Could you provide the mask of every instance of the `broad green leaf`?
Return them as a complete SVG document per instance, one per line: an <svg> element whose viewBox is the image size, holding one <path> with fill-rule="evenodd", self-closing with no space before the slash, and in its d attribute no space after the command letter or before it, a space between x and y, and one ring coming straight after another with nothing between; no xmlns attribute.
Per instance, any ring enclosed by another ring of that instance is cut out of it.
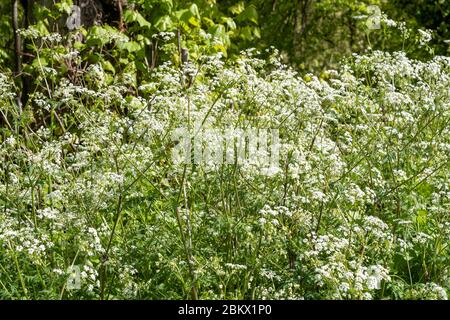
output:
<svg viewBox="0 0 450 320"><path fill-rule="evenodd" d="M221 44L216 44L218 43L214 44L213 48L214 48L216 52L222 52L226 58L227 54L227 50L226 47Z"/></svg>
<svg viewBox="0 0 450 320"><path fill-rule="evenodd" d="M91 63L98 63L98 62L103 60L103 56L100 54L95 52L90 54L89 54L87 58L90 64Z"/></svg>
<svg viewBox="0 0 450 320"><path fill-rule="evenodd" d="M138 51L141 47L142 46L138 43L134 41L130 41L130 42L121 43L120 41L118 44L118 48L122 50L126 50L131 53L132 52Z"/></svg>
<svg viewBox="0 0 450 320"><path fill-rule="evenodd" d="M136 69L142 72L148 72L149 69L148 68L145 64L138 60L135 61Z"/></svg>
<svg viewBox="0 0 450 320"><path fill-rule="evenodd" d="M192 16L192 13L187 9L183 9L175 12L174 13L175 16L178 20L187 21L188 18Z"/></svg>
<svg viewBox="0 0 450 320"><path fill-rule="evenodd" d="M134 22L138 23L138 25L142 27L146 27L150 28L151 27L151 23L146 20L139 12L132 10L125 10L123 17L124 17L124 21L128 23Z"/></svg>
<svg viewBox="0 0 450 320"><path fill-rule="evenodd" d="M39 57L37 57L33 60L32 65L33 67L38 68L43 67L48 65L48 62L46 58L44 57L37 58Z"/></svg>
<svg viewBox="0 0 450 320"><path fill-rule="evenodd" d="M34 26L37 31L42 35L48 35L49 33L48 29L47 28L48 23L47 19L46 19L42 21L38 21Z"/></svg>
<svg viewBox="0 0 450 320"><path fill-rule="evenodd" d="M257 38L259 39L260 37L261 39L260 28L258 27L254 27L253 31L253 35Z"/></svg>
<svg viewBox="0 0 450 320"><path fill-rule="evenodd" d="M171 0L158 0L160 6L168 12L172 11L173 7L173 1Z"/></svg>
<svg viewBox="0 0 450 320"><path fill-rule="evenodd" d="M100 46L104 44L101 39L102 38L98 38L90 37L86 40L86 46L91 47L96 46Z"/></svg>
<svg viewBox="0 0 450 320"><path fill-rule="evenodd" d="M248 21L258 24L258 13L256 7L253 5L248 5L250 6L246 7L244 11L239 14L236 18L236 20L243 22Z"/></svg>
<svg viewBox="0 0 450 320"><path fill-rule="evenodd" d="M252 40L253 38L253 31L251 27L249 26L247 26L240 29L240 37L244 40Z"/></svg>
<svg viewBox="0 0 450 320"><path fill-rule="evenodd" d="M244 11L245 7L245 3L242 1L241 1L236 4L228 8L228 9L232 14L237 15Z"/></svg>
<svg viewBox="0 0 450 320"><path fill-rule="evenodd" d="M207 27L211 27L215 25L214 21L207 17L202 17L202 20L205 26L206 25Z"/></svg>
<svg viewBox="0 0 450 320"><path fill-rule="evenodd" d="M232 18L228 17L222 17L221 19L221 23L224 23L232 30L236 29L236 24Z"/></svg>
<svg viewBox="0 0 450 320"><path fill-rule="evenodd" d="M200 23L199 22L196 18L197 17L193 16L189 18L188 22L195 27L200 27Z"/></svg>
<svg viewBox="0 0 450 320"><path fill-rule="evenodd" d="M156 21L155 26L156 27L158 31L166 31L172 28L173 24L173 23L170 17L168 16L165 16L161 17Z"/></svg>
<svg viewBox="0 0 450 320"><path fill-rule="evenodd" d="M415 221L420 225L422 225L426 223L427 219L427 211L425 210L418 210L417 214L415 218Z"/></svg>
<svg viewBox="0 0 450 320"><path fill-rule="evenodd" d="M200 18L200 14L197 6L194 2L190 7L189 10L192 14L194 16L198 18L199 20Z"/></svg>
<svg viewBox="0 0 450 320"><path fill-rule="evenodd" d="M64 1L56 2L55 7L58 11L63 13L70 14L72 7L73 3L74 2L70 0L66 0Z"/></svg>
<svg viewBox="0 0 450 320"><path fill-rule="evenodd" d="M115 69L111 63L112 62L106 61L108 60L103 60L101 63L102 66L105 71L108 71L112 73L113 74L115 74Z"/></svg>

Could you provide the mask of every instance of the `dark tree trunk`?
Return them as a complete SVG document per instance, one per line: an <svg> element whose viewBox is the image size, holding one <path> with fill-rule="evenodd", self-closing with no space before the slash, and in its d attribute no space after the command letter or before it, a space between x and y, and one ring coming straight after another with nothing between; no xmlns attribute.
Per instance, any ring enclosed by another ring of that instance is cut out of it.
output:
<svg viewBox="0 0 450 320"><path fill-rule="evenodd" d="M310 0L298 0L296 4L295 16L294 31L294 37L293 41L294 55L296 59L300 59L302 55L303 48L302 47L304 37L307 24L308 11L310 4Z"/></svg>

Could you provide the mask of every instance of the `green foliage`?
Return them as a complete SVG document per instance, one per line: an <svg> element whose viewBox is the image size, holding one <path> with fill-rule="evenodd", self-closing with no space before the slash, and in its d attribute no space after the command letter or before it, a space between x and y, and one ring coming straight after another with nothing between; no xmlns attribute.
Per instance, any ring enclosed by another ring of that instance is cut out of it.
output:
<svg viewBox="0 0 450 320"><path fill-rule="evenodd" d="M450 18L450 2L442 0L425 1L415 0L396 0L387 2L383 7L384 11L395 20L408 22L408 24L418 29L429 29L434 31L432 45L436 54L443 55L448 55L450 48L448 40L450 39L450 26L448 22Z"/></svg>
<svg viewBox="0 0 450 320"><path fill-rule="evenodd" d="M305 1L290 1L280 0L272 2L253 0L248 2L235 0L221 1L208 0L182 1L177 0L153 1L131 0L128 6L124 8L123 19L125 26L124 34L131 43L113 50L125 50L123 55L128 56L136 66L140 74L138 78L145 80L148 76L148 70L163 61L170 60L176 64L180 63L179 46L188 48L191 59L196 59L202 55L221 52L226 56L237 54L243 49L254 47L261 49L274 46L281 50L284 62L289 63L304 72L313 71L321 71L327 68L335 68L341 59L354 52L363 52L368 48L390 51L406 50L413 58L428 59L434 54L446 54L450 45L444 41L450 39L448 25L444 22L449 13L448 3L438 1L430 2L420 6L421 10L416 14L417 4L404 1L384 2L376 0ZM42 35L58 30L65 30L64 20L70 10L71 0L57 2L53 7L34 6L33 15L36 27ZM381 29L369 30L366 25L367 18L373 16L373 12L369 10L372 5L378 6L381 12L387 12L389 17L406 22L405 29L434 29L433 38L426 48L417 45L418 40L410 37L397 27L393 27L386 15L381 15ZM4 38L7 42L2 46L0 59L12 59L12 39ZM157 33L168 32L174 33L169 42L163 44L157 41ZM2 19L2 28L11 28L8 19ZM118 58L108 60L113 65L119 63ZM8 4L0 2L6 9ZM180 44L178 44L178 32L180 36Z"/></svg>
<svg viewBox="0 0 450 320"><path fill-rule="evenodd" d="M10 15L11 11L11 1L0 1L0 60L0 64L2 64L6 61L8 61L8 58L12 56L12 40L11 33L12 27Z"/></svg>

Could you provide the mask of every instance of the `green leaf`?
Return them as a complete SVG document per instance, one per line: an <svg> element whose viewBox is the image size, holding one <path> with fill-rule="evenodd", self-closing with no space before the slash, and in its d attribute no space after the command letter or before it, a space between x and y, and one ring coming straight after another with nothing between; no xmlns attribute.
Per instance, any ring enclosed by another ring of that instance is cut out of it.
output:
<svg viewBox="0 0 450 320"><path fill-rule="evenodd" d="M253 34L256 38L260 39L258 38L261 38L260 29L259 27L255 27L253 30Z"/></svg>
<svg viewBox="0 0 450 320"><path fill-rule="evenodd" d="M132 10L125 10L123 17L124 17L124 21L128 23L136 22L140 27L145 27L149 28L151 27L151 23L146 20L139 12Z"/></svg>
<svg viewBox="0 0 450 320"><path fill-rule="evenodd" d="M119 61L120 64L124 65L128 65L130 63L129 59L125 58L120 58Z"/></svg>
<svg viewBox="0 0 450 320"><path fill-rule="evenodd" d="M137 70L141 71L142 72L148 72L149 69L143 62L136 60L135 63Z"/></svg>
<svg viewBox="0 0 450 320"><path fill-rule="evenodd" d="M214 35L216 37L221 41L223 45L228 46L230 45L230 40L225 28L223 25L216 25L208 29L210 34Z"/></svg>
<svg viewBox="0 0 450 320"><path fill-rule="evenodd" d="M241 39L246 40L252 40L253 38L252 28L248 26L247 26L240 29L240 35Z"/></svg>
<svg viewBox="0 0 450 320"><path fill-rule="evenodd" d="M226 47L220 44L215 43L213 47L216 52L222 52L226 58L227 55L227 51Z"/></svg>
<svg viewBox="0 0 450 320"><path fill-rule="evenodd" d="M427 211L425 210L418 210L417 214L415 218L415 221L420 225L426 224L427 220Z"/></svg>
<svg viewBox="0 0 450 320"><path fill-rule="evenodd" d="M150 45L151 41L149 38L141 34L138 34L136 37L136 41L141 42L139 43L143 43L147 45Z"/></svg>
<svg viewBox="0 0 450 320"><path fill-rule="evenodd" d="M200 23L199 22L196 18L197 17L191 16L193 17L189 18L188 22L195 27L200 27Z"/></svg>
<svg viewBox="0 0 450 320"><path fill-rule="evenodd" d="M202 17L202 20L204 24L208 27L211 27L215 25L214 21L207 17Z"/></svg>
<svg viewBox="0 0 450 320"><path fill-rule="evenodd" d="M258 13L256 7L253 5L248 5L250 6L246 7L244 11L239 14L236 18L238 21L243 22L248 21L258 24Z"/></svg>
<svg viewBox="0 0 450 320"><path fill-rule="evenodd" d="M45 20L37 22L35 26L34 26L37 31L42 35L48 35L49 33L48 28L47 30L47 26L48 22L46 18Z"/></svg>
<svg viewBox="0 0 450 320"><path fill-rule="evenodd" d="M46 58L44 57L37 58L37 57L33 60L32 65L32 66L36 68L40 68L41 66L43 67L48 65L48 62Z"/></svg>
<svg viewBox="0 0 450 320"><path fill-rule="evenodd" d="M68 14L72 13L71 12L72 6L73 4L71 0L65 0L67 1L62 1L58 2L55 4L55 8L60 12Z"/></svg>
<svg viewBox="0 0 450 320"><path fill-rule="evenodd" d="M138 51L141 47L142 46L138 43L134 41L130 41L130 42L121 43L120 41L118 44L118 48L122 50L126 50L131 53L132 52Z"/></svg>
<svg viewBox="0 0 450 320"><path fill-rule="evenodd" d="M197 6L194 2L190 7L189 10L192 14L194 16L198 18L199 20L200 18L200 14Z"/></svg>
<svg viewBox="0 0 450 320"><path fill-rule="evenodd" d="M111 62L103 60L101 63L102 66L105 71L108 71L112 73L113 74L115 74L115 69L111 63Z"/></svg>
<svg viewBox="0 0 450 320"><path fill-rule="evenodd" d="M103 43L100 38L89 37L86 41L86 46L90 47L97 46L101 46Z"/></svg>
<svg viewBox="0 0 450 320"><path fill-rule="evenodd" d="M171 0L158 0L159 5L168 12L172 11L173 7L173 1Z"/></svg>
<svg viewBox="0 0 450 320"><path fill-rule="evenodd" d="M223 25L216 25L212 27L209 30L210 33L220 38L226 34L226 31Z"/></svg>
<svg viewBox="0 0 450 320"><path fill-rule="evenodd" d="M176 14L176 15L179 21L188 24L192 21L194 26L200 24L197 22L195 22L195 17L192 13L192 12L186 9L175 12L177 13Z"/></svg>
<svg viewBox="0 0 450 320"><path fill-rule="evenodd" d="M221 22L222 23L224 23L232 30L236 29L236 24L232 18L228 17L222 17Z"/></svg>
<svg viewBox="0 0 450 320"><path fill-rule="evenodd" d="M243 12L245 8L245 3L242 1L238 3L228 8L228 9L232 14L237 15Z"/></svg>
<svg viewBox="0 0 450 320"><path fill-rule="evenodd" d="M88 61L91 63L99 63L97 62L102 61L103 57L101 54L95 52L90 54L87 57Z"/></svg>
<svg viewBox="0 0 450 320"><path fill-rule="evenodd" d="M171 28L173 25L172 19L168 16L162 16L156 21L155 26L158 31L165 31Z"/></svg>
<svg viewBox="0 0 450 320"><path fill-rule="evenodd" d="M186 22L188 18L192 16L192 13L187 9L183 9L174 12L174 16L179 20L185 21L186 19Z"/></svg>

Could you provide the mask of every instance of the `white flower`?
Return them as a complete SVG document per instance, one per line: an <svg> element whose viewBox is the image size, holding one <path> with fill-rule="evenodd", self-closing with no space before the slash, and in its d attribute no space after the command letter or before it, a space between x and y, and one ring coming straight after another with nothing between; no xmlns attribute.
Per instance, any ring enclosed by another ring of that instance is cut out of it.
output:
<svg viewBox="0 0 450 320"><path fill-rule="evenodd" d="M42 218L46 218L52 220L52 219L56 219L59 213L59 211L53 208L44 208L46 209L41 209L37 211L38 216Z"/></svg>

